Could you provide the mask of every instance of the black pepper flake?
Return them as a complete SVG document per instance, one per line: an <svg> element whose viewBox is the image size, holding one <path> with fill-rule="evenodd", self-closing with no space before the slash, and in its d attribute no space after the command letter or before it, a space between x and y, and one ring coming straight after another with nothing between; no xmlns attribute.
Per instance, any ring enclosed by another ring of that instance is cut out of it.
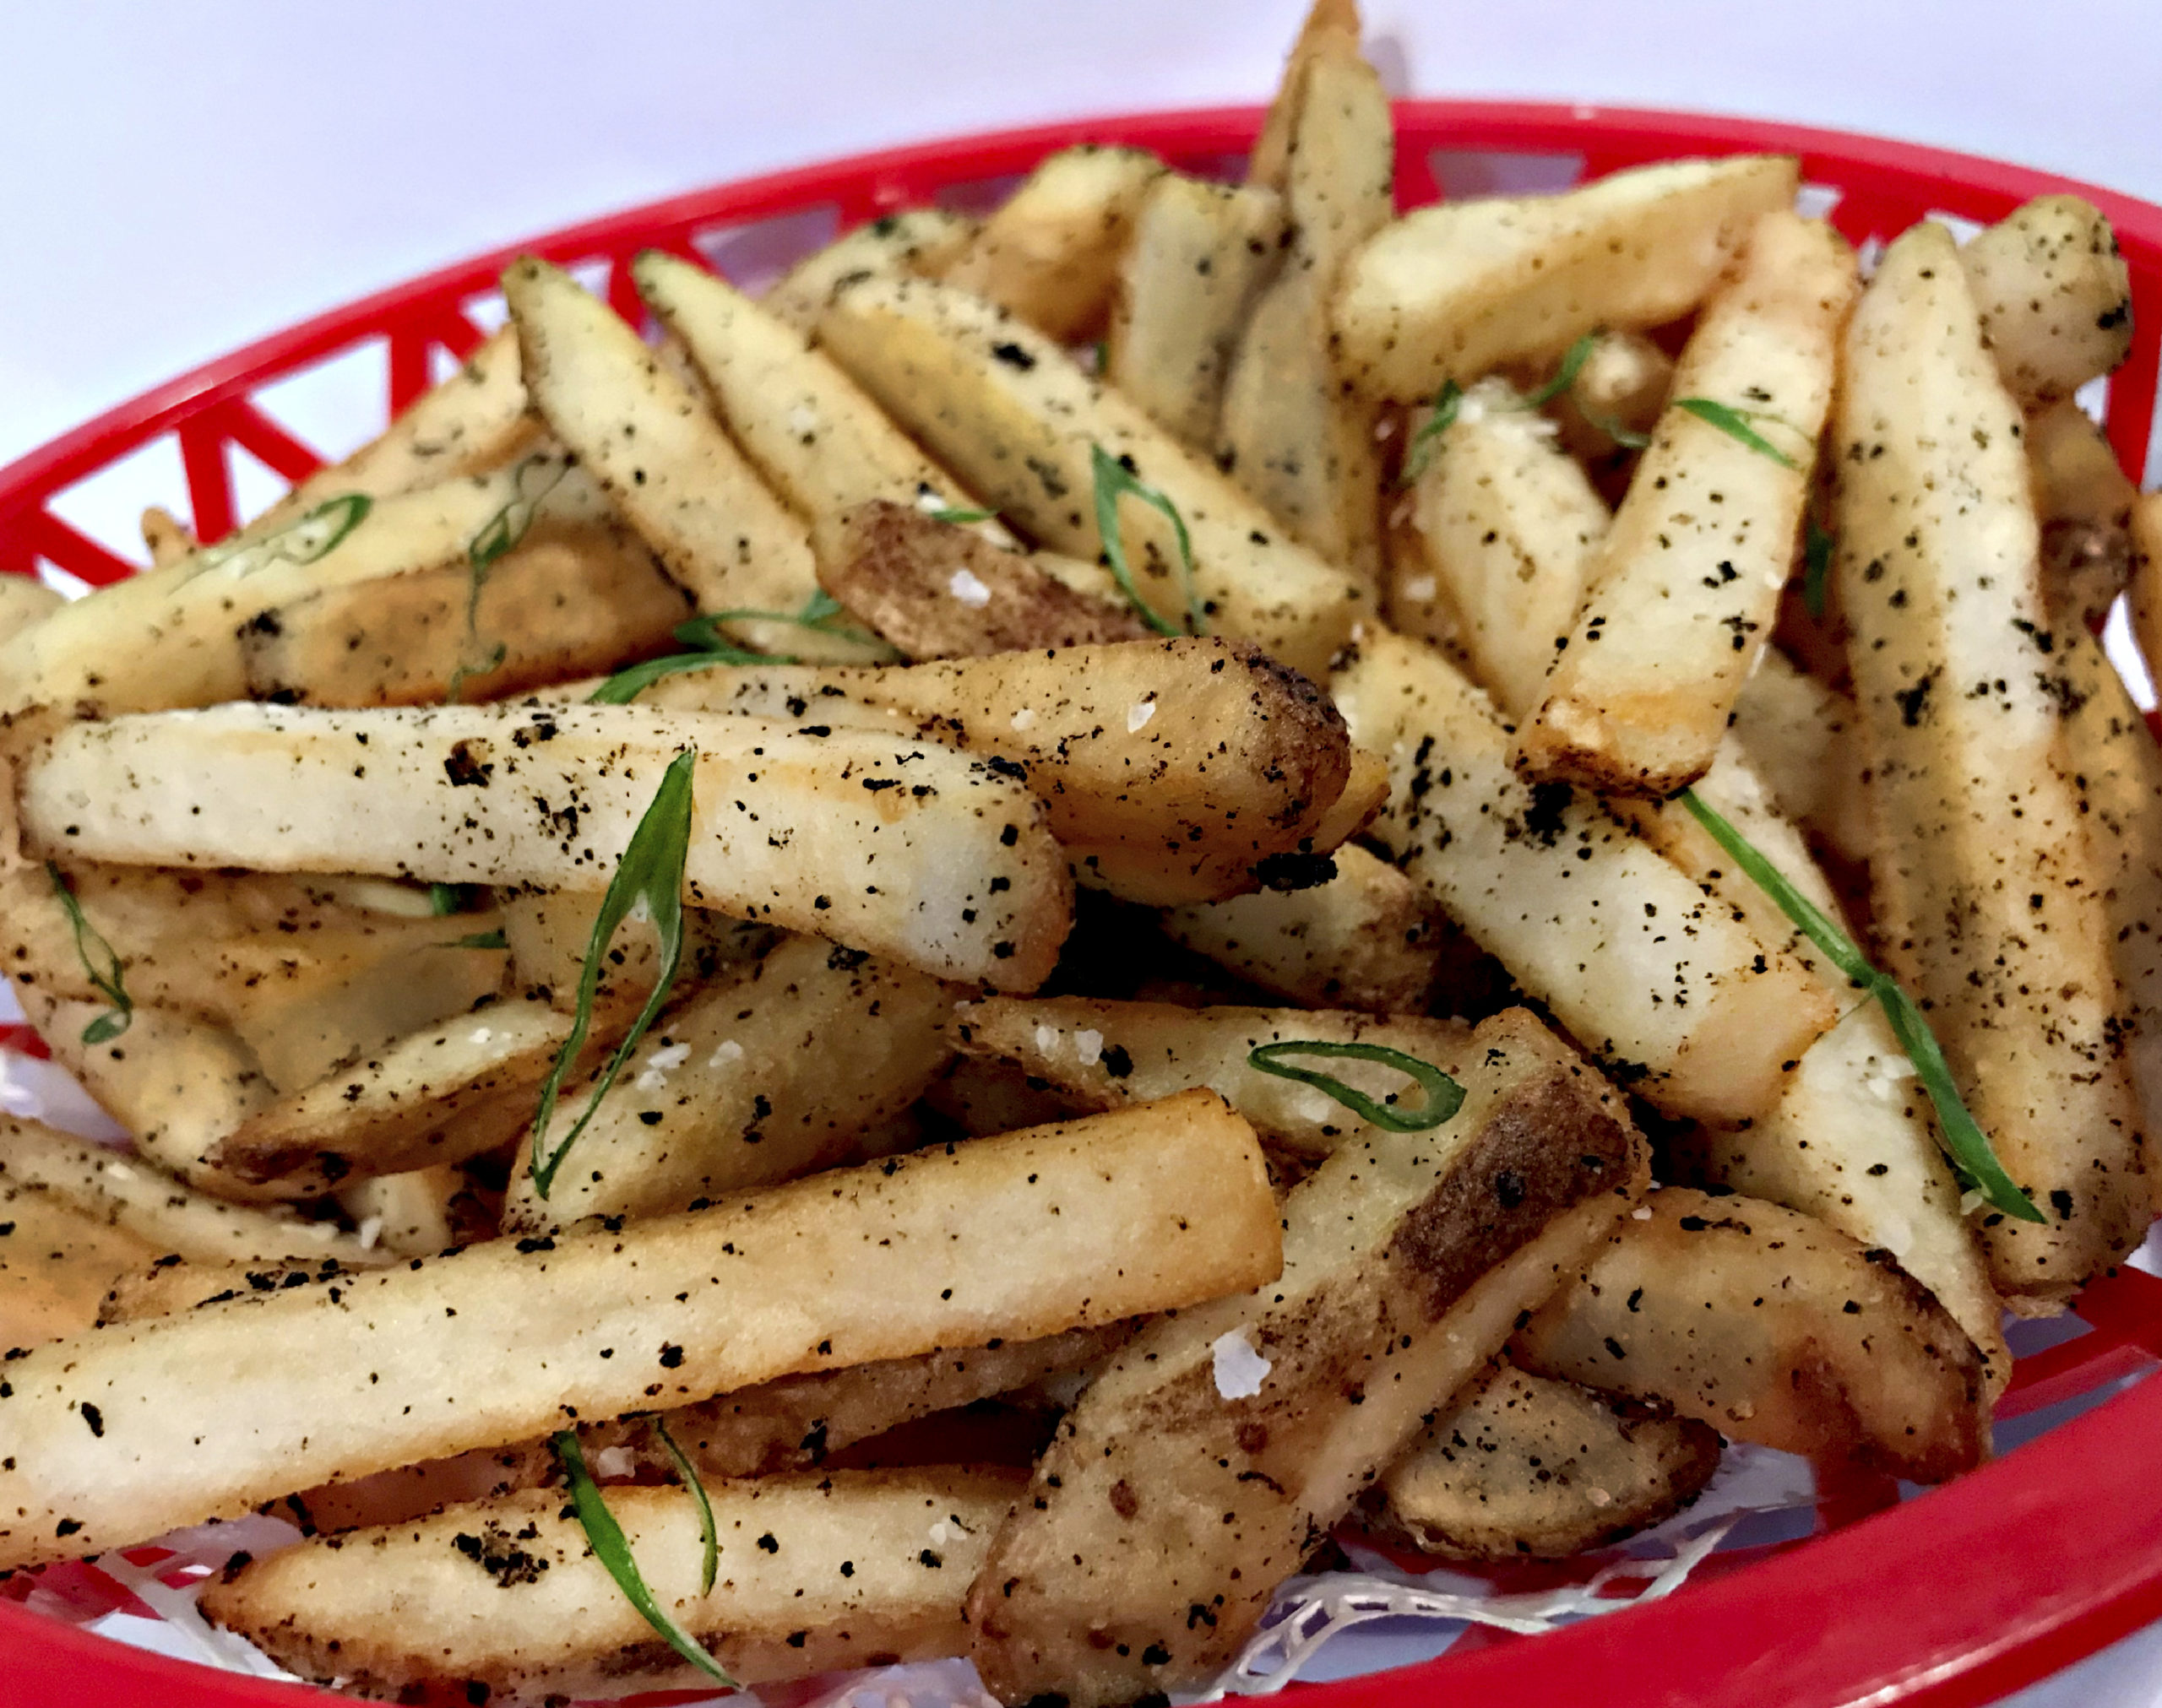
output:
<svg viewBox="0 0 2162 1708"><path fill-rule="evenodd" d="M80 1407L80 1413L94 1437L103 1438L104 1429L101 1412L98 1407L85 1401Z"/></svg>
<svg viewBox="0 0 2162 1708"><path fill-rule="evenodd" d="M1022 371L1031 371L1037 363L1034 355L1013 341L1002 341L992 345L991 353L996 360Z"/></svg>
<svg viewBox="0 0 2162 1708"><path fill-rule="evenodd" d="M659 1363L662 1368L673 1369L683 1364L685 1355L683 1348L679 1345L671 1343L663 1345L659 1356Z"/></svg>

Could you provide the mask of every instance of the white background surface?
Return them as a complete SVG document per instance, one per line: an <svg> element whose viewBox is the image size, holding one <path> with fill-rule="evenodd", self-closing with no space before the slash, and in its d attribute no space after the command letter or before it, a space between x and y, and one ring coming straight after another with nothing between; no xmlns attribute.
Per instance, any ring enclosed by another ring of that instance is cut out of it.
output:
<svg viewBox="0 0 2162 1708"><path fill-rule="evenodd" d="M785 0L475 5L443 0L0 2L0 463L154 382L248 339L432 265L579 218L727 176L945 133L1085 113L1265 99L1301 8L1298 0ZM2162 201L2162 0L1818 0L1403 3L1369 0L1368 21L1418 94L1516 95L1711 109L1863 129L2021 160ZM2023 1708L2154 1708L2162 1704L2162 1637L2151 1632L2019 1701Z"/></svg>

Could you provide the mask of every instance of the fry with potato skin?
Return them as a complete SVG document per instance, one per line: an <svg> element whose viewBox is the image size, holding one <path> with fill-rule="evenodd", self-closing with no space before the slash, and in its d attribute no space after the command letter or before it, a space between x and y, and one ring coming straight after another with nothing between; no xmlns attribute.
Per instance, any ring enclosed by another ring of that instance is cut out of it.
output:
<svg viewBox="0 0 2162 1708"><path fill-rule="evenodd" d="M1111 1358L1068 1414L969 1593L973 1657L988 1688L1010 1703L1054 1689L1083 1708L1203 1681L1238 1651L1279 1584L1417 1431L1426 1416L1499 1349L1520 1315L1595 1249L1644 1186L1645 1152L1617 1095L1521 1010L1485 1023L1465 1056L1466 1100L1453 1120L1427 1134L1393 1134L1341 1149L1292 1191L1285 1206L1285 1273L1277 1283L1150 1325ZM1216 1345L1236 1337L1269 1364L1255 1393L1228 1396L1214 1372Z"/></svg>
<svg viewBox="0 0 2162 1708"><path fill-rule="evenodd" d="M966 215L938 207L904 209L859 225L797 263L758 300L763 311L807 336L837 290L856 278L877 274L935 278L970 246L980 222Z"/></svg>
<svg viewBox="0 0 2162 1708"><path fill-rule="evenodd" d="M847 286L820 320L819 342L905 429L1037 545L1090 560L1104 550L1094 513L1093 451L1099 447L1175 505L1191 538L1195 586L1211 633L1256 641L1288 666L1318 674L1366 603L1354 579L1284 535L1263 508L1155 425L1136 404L1081 371L1062 348L983 301L942 285L871 278ZM1141 594L1160 613L1184 612L1179 552L1169 522L1149 507L1130 502L1120 510L1122 542Z"/></svg>
<svg viewBox="0 0 2162 1708"><path fill-rule="evenodd" d="M141 863L350 870L358 866L433 881L606 888L663 766L687 747L700 753L685 899L693 905L845 941L948 977L1030 989L1047 973L1070 922L1070 881L1037 801L1015 783L948 749L826 726L665 714L644 708L535 706L335 712L238 706L68 727L24 761L19 773L24 830L35 846Z"/></svg>
<svg viewBox="0 0 2162 1708"><path fill-rule="evenodd" d="M1650 1195L1648 1216L1624 1220L1578 1279L1552 1296L1512 1344L1512 1358L1527 1369L1609 1391L1661 1400L1733 1437L1824 1460L1844 1461L1921 1482L1941 1482L1973 1467L1989 1450L1989 1407L1976 1351L1930 1294L1888 1260L1808 1217L1756 1200L1668 1187Z"/></svg>
<svg viewBox="0 0 2162 1708"><path fill-rule="evenodd" d="M2088 381L2116 370L2130 352L2133 333L2128 273L2108 220L2094 205L2074 195L2049 195L2033 198L1968 241L1958 255L1987 340L2007 387L2022 408L2030 412L2069 397Z"/></svg>
<svg viewBox="0 0 2162 1708"><path fill-rule="evenodd" d="M1663 800L1708 770L1737 697L1768 638L1811 487L1817 440L1831 406L1839 337L1859 289L1852 250L1830 227L1779 211L1757 222L1737 277L1705 307L1673 377L1670 402L1586 576L1588 593L1545 684L1542 701L1518 735L1519 762L1532 776ZM1741 414L1784 462L1690 412L1688 404L1706 400Z"/></svg>
<svg viewBox="0 0 2162 1708"><path fill-rule="evenodd" d="M1510 765L1507 730L1483 695L1432 649L1399 637L1370 633L1334 677L1334 693L1358 743L1389 755L1393 796L1374 832L1404 868L1622 1082L1671 1114L1733 1121L1761 1114L1780 1093L1793 1062L1835 1018L1838 1010L1809 973L1714 902L1602 804L1562 784L1529 785Z"/></svg>
<svg viewBox="0 0 2162 1708"><path fill-rule="evenodd" d="M304 1676L391 1698L437 1680L463 1684L497 1703L528 1704L635 1694L703 1682L660 1640L614 1586L557 1489L537 1489L459 1506L411 1522L309 1543L241 1567L205 1591L204 1613ZM938 1659L964 1645L960 1595L1023 1475L994 1468L948 1467L919 1471L846 1472L708 1485L720 1544L720 1582L701 1596L698 1515L678 1488L612 1486L604 1494L647 1581L682 1625L708 1643L731 1677L754 1684L890 1661Z"/></svg>
<svg viewBox="0 0 2162 1708"><path fill-rule="evenodd" d="M1942 226L1924 223L1891 246L1850 327L1837 442L1840 457L1835 572L1870 762L1867 787L1882 844L1871 866L1886 966L1927 1009L1966 1101L2010 1174L2048 1217L2040 1226L1990 1215L1981 1230L1993 1279L2013 1309L2048 1313L2139 1239L2148 1221L2139 1111L2127 1075L2105 891L2109 882L2078 788L2057 767L2072 698L2040 594L2038 531L2028 495L2017 408L1998 380L1953 241Z"/></svg>
<svg viewBox="0 0 2162 1708"><path fill-rule="evenodd" d="M1007 1337L1037 1337L1218 1297L1265 1281L1280 1261L1275 1204L1251 1129L1209 1094L1195 1093L1143 1109L934 1150L797 1183L712 1210L537 1242L498 1240L365 1277L343 1277L113 1329L12 1362L0 1384L0 1433L14 1468L0 1469L0 1570L122 1546L305 1486L533 1436L579 1420L687 1402L777 1376Z"/></svg>

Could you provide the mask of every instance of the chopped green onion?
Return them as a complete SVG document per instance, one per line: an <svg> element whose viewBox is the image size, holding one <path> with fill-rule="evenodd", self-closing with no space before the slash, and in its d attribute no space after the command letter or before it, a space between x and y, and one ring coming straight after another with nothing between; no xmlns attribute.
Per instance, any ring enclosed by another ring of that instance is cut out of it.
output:
<svg viewBox="0 0 2162 1708"><path fill-rule="evenodd" d="M1651 436L1629 428L1621 422L1618 418L1597 416L1586 412L1584 418L1588 424L1611 438L1619 447L1632 450L1643 450L1651 443Z"/></svg>
<svg viewBox="0 0 2162 1708"><path fill-rule="evenodd" d="M684 1630L660 1604L646 1583L622 1530L589 1472L575 1432L564 1430L553 1436L551 1445L565 1475L575 1512L593 1552L627 1601L682 1658L725 1688L736 1689L736 1682L704 1647Z"/></svg>
<svg viewBox="0 0 2162 1708"><path fill-rule="evenodd" d="M719 1550L716 1523L710 1500L698 1471L660 1416L651 1419L655 1433L673 1462L686 1490L691 1494L699 1516L703 1548L700 1593L710 1594L717 1577Z"/></svg>
<svg viewBox="0 0 2162 1708"><path fill-rule="evenodd" d="M1812 617L1822 620L1826 613L1831 565L1835 543L1834 538L1819 524L1813 512L1806 516L1803 596L1805 605Z"/></svg>
<svg viewBox="0 0 2162 1708"><path fill-rule="evenodd" d="M665 1001L678 970L683 950L682 887L693 820L693 787L697 750L687 747L671 762L648 809L635 828L601 903L584 962L573 1028L559 1051L544 1087L533 1130L532 1170L536 1192L546 1200L560 1167ZM660 973L653 990L635 1022L607 1062L580 1116L566 1136L551 1147L546 1140L563 1079L582 1050L589 1032L606 952L619 926L640 901L644 903L660 941Z"/></svg>
<svg viewBox="0 0 2162 1708"><path fill-rule="evenodd" d="M1176 506L1166 495L1140 480L1132 469L1095 443L1091 447L1095 517L1106 561L1117 583L1143 621L1156 632L1169 636L1205 633L1204 612L1196 590L1194 566L1188 532ZM1129 496L1160 511L1172 524L1180 557L1187 610L1183 624L1175 624L1160 615L1138 591L1124 545L1118 512L1119 500Z"/></svg>
<svg viewBox="0 0 2162 1708"><path fill-rule="evenodd" d="M459 949L493 950L505 950L508 946L505 933L499 929L490 932L471 934L448 942L443 946Z"/></svg>
<svg viewBox="0 0 2162 1708"><path fill-rule="evenodd" d="M1685 789L1679 797L1688 811L1751 880L1779 905L1799 930L1849 979L1879 1003L1935 1109L1942 1141L1963 1181L1977 1187L1991 1206L2018 1220L2041 1223L2046 1220L2004 1169L1986 1136L1962 1100L1948 1065L1923 1012L1898 982L1873 966L1844 931L1795 887L1720 814L1703 802L1693 789Z"/></svg>
<svg viewBox="0 0 2162 1708"><path fill-rule="evenodd" d="M476 910L478 886L433 882L427 886L431 910L435 916L441 917Z"/></svg>
<svg viewBox="0 0 2162 1708"><path fill-rule="evenodd" d="M224 567L236 580L252 575L275 562L312 563L328 555L360 525L372 511L373 498L364 493L350 493L326 500L281 529L258 539L239 538L196 553L188 577Z"/></svg>
<svg viewBox="0 0 2162 1708"><path fill-rule="evenodd" d="M1741 444L1790 469L1799 468L1795 461L1756 431L1751 423L1759 420L1778 420L1778 417L1759 411L1742 409L1705 398L1695 397L1677 399L1671 404L1727 434Z"/></svg>
<svg viewBox="0 0 2162 1708"><path fill-rule="evenodd" d="M1437 441L1457 420L1464 393L1454 379L1446 381L1435 398L1429 417L1409 444L1399 485L1410 486L1423 474L1438 447Z"/></svg>
<svg viewBox="0 0 2162 1708"><path fill-rule="evenodd" d="M81 1042L90 1045L103 1044L127 1033L132 1022L133 1002L125 989L120 957L107 941L90 924L59 866L50 859L45 863L48 877L72 926L79 957L91 985L111 1003L110 1011L93 1020L81 1033Z"/></svg>
<svg viewBox="0 0 2162 1708"><path fill-rule="evenodd" d="M998 512L990 509L955 507L941 504L921 507L921 513L932 520L954 525L970 525L994 519Z"/></svg>
<svg viewBox="0 0 2162 1708"><path fill-rule="evenodd" d="M478 604L482 590L495 566L522 541L535 520L540 505L568 473L569 462L544 452L527 458L511 475L514 496L478 530L466 547L469 569L466 607L467 657L479 648ZM507 655L507 645L498 643L479 664L459 663L446 688L446 702L456 703L468 676L483 675L500 666ZM544 478L537 484L529 485L529 477L537 468Z"/></svg>
<svg viewBox="0 0 2162 1708"><path fill-rule="evenodd" d="M1600 333L1596 329L1583 335L1571 345L1553 377L1524 399L1527 408L1540 409L1570 390L1574 385L1589 358L1596 347Z"/></svg>
<svg viewBox="0 0 2162 1708"><path fill-rule="evenodd" d="M1249 1065L1265 1073L1313 1086L1373 1125L1394 1132L1421 1131L1437 1127L1454 1116L1464 1098L1464 1088L1446 1073L1421 1059L1384 1045L1294 1039L1258 1046L1249 1052ZM1426 1094L1422 1108L1406 1113L1384 1105L1327 1074L1289 1065L1280 1058L1293 1055L1380 1062L1414 1079Z"/></svg>
<svg viewBox="0 0 2162 1708"><path fill-rule="evenodd" d="M793 665L803 661L795 655L763 653L744 647L725 633L720 625L736 621L758 621L791 624L872 647L883 645L876 636L831 621L845 610L828 593L821 588L812 594L801 610L794 614L750 609L731 610L696 617L676 626L672 633L688 650L633 664L608 679L589 698L589 704L628 704L655 681L671 674L723 665Z"/></svg>

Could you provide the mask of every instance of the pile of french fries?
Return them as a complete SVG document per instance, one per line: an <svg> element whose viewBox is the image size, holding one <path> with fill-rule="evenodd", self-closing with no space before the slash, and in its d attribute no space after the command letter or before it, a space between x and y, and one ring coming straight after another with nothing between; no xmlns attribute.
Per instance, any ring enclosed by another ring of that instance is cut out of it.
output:
<svg viewBox="0 0 2162 1708"><path fill-rule="evenodd" d="M1548 195L1393 210L1391 114L1347 0L1318 0L1241 184L1198 181L1126 148L1055 154L984 220L919 209L845 234L756 300L682 258L638 262L651 338L538 258L503 276L510 323L375 441L220 543L147 517L149 572L68 605L10 586L0 648L6 972L50 1051L134 1137L132 1154L0 1121L0 1570L28 1570L264 1509L307 1538L219 1576L203 1607L293 1672L366 1695L536 1703L964 1654L1000 1699L1108 1705L1206 1684L1339 1526L1451 1559L1556 1558L1612 1542L1686 1506L1735 1440L1937 1482L1987 1456L2005 1313L2054 1314L2143 1237L2162 1063L2162 757L2092 634L2128 583L2141 640L2162 655L2162 495L2137 495L2072 395L2129 350L2127 274L2096 209L2050 197L1960 245L1925 222L1863 269L1832 229L1796 215L1793 159L1682 160Z"/></svg>

